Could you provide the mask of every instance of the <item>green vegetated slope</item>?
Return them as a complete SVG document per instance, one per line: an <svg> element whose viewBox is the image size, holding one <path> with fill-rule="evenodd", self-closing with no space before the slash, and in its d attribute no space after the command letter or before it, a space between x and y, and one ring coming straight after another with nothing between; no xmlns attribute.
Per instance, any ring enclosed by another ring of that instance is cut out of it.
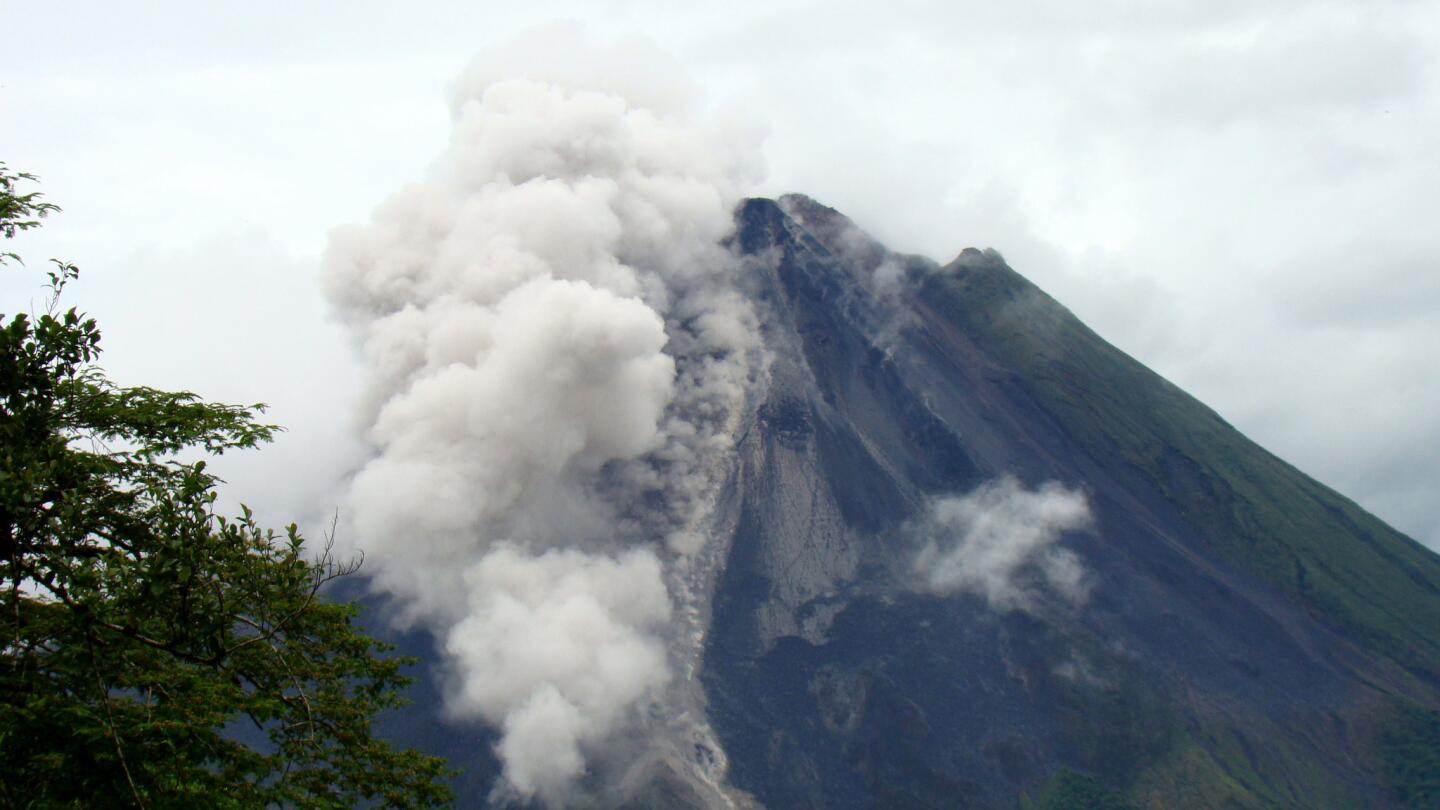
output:
<svg viewBox="0 0 1440 810"><path fill-rule="evenodd" d="M1440 808L1440 711L1428 710L1413 706L1403 706L1381 733L1379 743L1387 780L1397 796L1406 806L1417 808Z"/></svg>
<svg viewBox="0 0 1440 810"><path fill-rule="evenodd" d="M1322 624L1393 665L1372 671L1356 665L1354 676L1377 696L1355 730L1401 807L1440 807L1440 715L1433 711L1440 670L1440 557L1246 438L1212 410L1100 338L1064 308L993 255L968 252L945 269L920 275L919 297L990 356L1010 368L1068 435L1107 468L1127 468L1137 477L1155 481L1218 560L1264 580ZM1190 728L1144 774L1127 785L1127 800L1149 807L1365 807L1261 719L1252 726L1222 712L1211 716L1192 708ZM1044 793L1033 807L1111 806L1084 799L1086 785L1072 780ZM1244 739L1274 739L1274 744L1256 753Z"/></svg>
<svg viewBox="0 0 1440 810"><path fill-rule="evenodd" d="M1000 261L951 266L927 279L922 294L996 356L1005 358L1036 390L1076 439L1100 456L1117 456L1190 502L1207 502L1214 507L1206 513L1190 515L1228 560L1256 573L1433 684L1440 675L1440 556L1380 521L1347 498L1321 484L1246 438L1209 408L1102 339L1051 298Z"/></svg>
<svg viewBox="0 0 1440 810"><path fill-rule="evenodd" d="M1136 806L1130 803L1096 780L1073 771L1062 770L1049 780L1034 799L1022 799L1021 810L1137 810Z"/></svg>

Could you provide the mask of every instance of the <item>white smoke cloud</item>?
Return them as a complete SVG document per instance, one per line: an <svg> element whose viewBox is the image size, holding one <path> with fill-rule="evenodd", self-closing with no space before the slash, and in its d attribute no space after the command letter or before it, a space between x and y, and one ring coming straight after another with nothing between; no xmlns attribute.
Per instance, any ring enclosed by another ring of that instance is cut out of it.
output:
<svg viewBox="0 0 1440 810"><path fill-rule="evenodd" d="M386 399L367 435L381 453L362 470L353 486L352 514L368 545L384 553L393 541L405 561L379 560L385 583L413 594L413 605L425 615L454 620L468 588L459 580L465 571L454 561L483 549L490 536L478 530L511 515L523 498L555 486L572 473L592 472L611 459L635 457L659 445L658 422L673 393L674 363L662 350L666 340L661 318L642 303L578 282L539 279L520 286L491 307L446 303L421 314L412 309L375 323L373 338L388 343L424 341L424 354L412 368L411 383ZM415 582L395 582L391 577L419 574Z"/></svg>
<svg viewBox="0 0 1440 810"><path fill-rule="evenodd" d="M1092 517L1087 498L1082 491L1068 489L1058 481L1047 482L1035 490L1027 490L1017 479L1007 475L989 482L964 496L940 498L932 502L920 530L926 540L914 563L923 590L942 595L967 592L983 596L991 607L1001 611L1031 608L1036 598L1033 574L1038 574L1051 590L1074 603L1082 602L1089 592L1084 567L1074 552L1056 545L1062 533L1090 528Z"/></svg>
<svg viewBox="0 0 1440 810"><path fill-rule="evenodd" d="M584 772L581 744L595 740L617 721L617 715L662 684L666 676L666 651L656 632L670 617L671 607L655 554L635 549L614 560L570 550L551 551L537 557L502 544L466 573L471 596L470 615L453 627L446 641L447 652L460 664L465 677L459 688L459 712L480 714L505 731L500 751L512 787L523 796L536 795L553 804L563 804L571 783Z"/></svg>
<svg viewBox="0 0 1440 810"><path fill-rule="evenodd" d="M691 556L704 545L703 526L760 352L753 312L733 288L732 259L720 246L751 164L743 149L686 117L684 88L671 63L633 42L596 45L572 27L544 31L474 63L453 86L451 143L425 179L400 190L376 210L370 223L333 230L325 262L325 291L355 336L369 377L358 419L376 454L354 479L348 510L378 586L398 598L407 619L426 623L442 640L455 674L451 711L499 726L507 791L560 806L586 768L587 752L624 729L673 677L676 639L695 639L693 628L671 628L672 602L690 602ZM564 55L552 64L536 54Z"/></svg>

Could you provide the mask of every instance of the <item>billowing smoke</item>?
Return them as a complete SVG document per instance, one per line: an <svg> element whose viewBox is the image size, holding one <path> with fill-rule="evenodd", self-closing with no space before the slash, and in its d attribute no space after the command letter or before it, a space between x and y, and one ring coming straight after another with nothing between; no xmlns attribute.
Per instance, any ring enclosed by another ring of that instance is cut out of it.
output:
<svg viewBox="0 0 1440 810"><path fill-rule="evenodd" d="M655 635L670 617L671 608L655 555L637 548L616 559L569 550L553 550L537 557L503 544L466 572L471 601L469 614L448 637L447 650L466 671L486 674L463 683L462 702L480 708L491 721L504 727L501 752L512 787L523 795L561 796L563 788L582 773L584 762L581 746L604 734L627 708L664 683L667 653Z"/></svg>
<svg viewBox="0 0 1440 810"><path fill-rule="evenodd" d="M919 529L926 540L914 564L923 590L944 595L967 591L984 597L992 608L1002 611L1032 608L1037 598L1036 586L1042 582L1051 590L1074 603L1082 602L1089 592L1084 569L1075 553L1056 544L1064 532L1088 529L1093 521L1085 493L1052 481L1030 491L1012 476L1002 476L963 496L940 498L933 501Z"/></svg>
<svg viewBox="0 0 1440 810"><path fill-rule="evenodd" d="M326 257L326 292L355 334L369 377L359 420L375 454L354 481L348 512L377 584L441 639L454 675L449 706L456 715L484 718L504 733L498 747L509 791L559 806L587 770L587 753L631 724L673 677L676 638L694 636L672 626L685 601L686 566L704 544L704 522L760 351L752 312L733 288L732 258L720 247L750 164L729 138L688 118L675 67L641 42L597 46L573 29L551 29L478 61L454 84L452 141L426 178L395 193L375 211L371 223L334 230Z"/></svg>

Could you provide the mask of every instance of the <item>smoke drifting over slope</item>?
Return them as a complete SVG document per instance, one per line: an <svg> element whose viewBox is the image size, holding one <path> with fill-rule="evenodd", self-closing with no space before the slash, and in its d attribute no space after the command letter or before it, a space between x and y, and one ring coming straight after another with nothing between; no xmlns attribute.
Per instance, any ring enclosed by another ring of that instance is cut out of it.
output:
<svg viewBox="0 0 1440 810"><path fill-rule="evenodd" d="M1033 571L1050 589L1074 603L1082 601L1087 594L1084 568L1074 552L1056 545L1062 533L1088 528L1093 521L1085 493L1069 489L1059 482L1048 482L1034 491L1025 489L1014 477L1002 476L963 496L939 498L932 503L920 530L928 539L915 561L925 590L944 595L965 592L978 593L996 610L1024 609L1033 603L1035 578L1024 575Z"/></svg>
<svg viewBox="0 0 1440 810"><path fill-rule="evenodd" d="M673 66L635 42L597 47L571 29L541 33L472 65L455 85L451 144L425 179L398 191L376 210L371 223L334 230L326 259L326 292L354 332L369 375L359 420L376 454L354 480L348 511L360 546L373 554L375 582L442 639L453 671L452 710L497 724L508 791L554 804L565 803L586 769L586 749L625 728L671 679L682 632L669 624L702 538L701 526L759 350L750 308L730 289L731 258L721 247L747 166L743 156L683 117L683 87L654 78L676 76ZM564 54L567 64L536 64L536 54Z"/></svg>

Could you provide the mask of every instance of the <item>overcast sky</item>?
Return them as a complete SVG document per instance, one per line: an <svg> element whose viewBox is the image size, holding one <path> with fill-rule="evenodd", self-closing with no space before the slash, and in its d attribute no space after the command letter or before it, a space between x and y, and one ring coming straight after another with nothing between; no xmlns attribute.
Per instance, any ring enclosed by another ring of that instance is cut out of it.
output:
<svg viewBox="0 0 1440 810"><path fill-rule="evenodd" d="M120 381L194 389L212 399L267 402L290 431L276 446L224 466L237 492L273 521L310 520L339 504L339 480L364 454L349 436L357 369L316 288L317 263L330 226L365 220L376 203L426 170L449 136L445 86L471 58L540 23L576 19L599 35L642 35L675 56L698 104L760 141L766 165L756 193L804 192L843 211L892 247L946 261L966 245L993 246L1104 336L1206 402L1259 442L1434 548L1440 541L1440 154L1440 3L1181 0L1142 2L752 3L741 9L683 10L678 3L252 2L244 4L0 2L0 161L43 176L43 190L66 211L14 246L35 270L52 255L82 266L74 299L99 317L108 347L106 363ZM38 271L0 276L0 312L38 301Z"/></svg>

